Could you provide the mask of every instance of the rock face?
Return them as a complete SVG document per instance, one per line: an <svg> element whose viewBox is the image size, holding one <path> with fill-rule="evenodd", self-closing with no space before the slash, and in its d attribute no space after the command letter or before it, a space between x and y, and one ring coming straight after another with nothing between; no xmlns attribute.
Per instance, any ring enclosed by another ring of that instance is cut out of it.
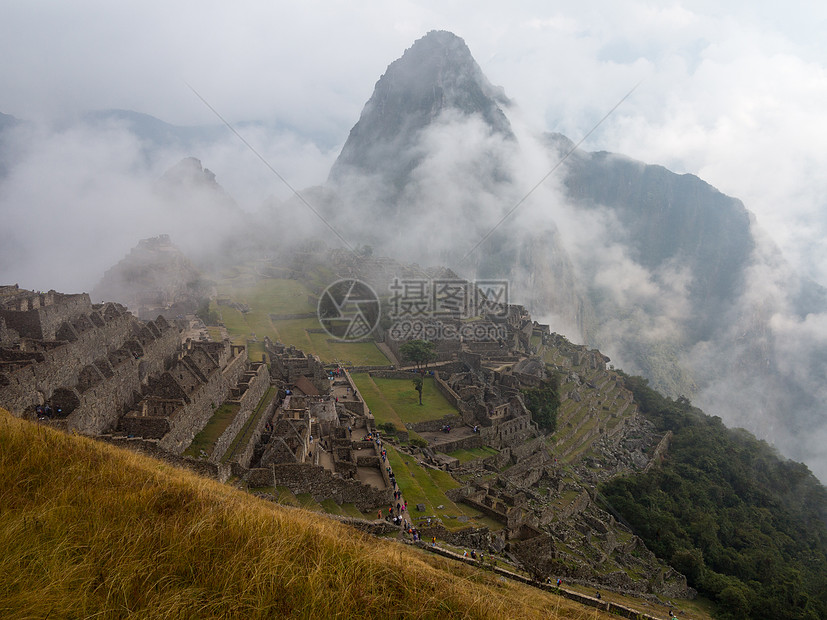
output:
<svg viewBox="0 0 827 620"><path fill-rule="evenodd" d="M207 198L211 201L227 209L238 209L232 199L217 182L215 174L208 169L203 167L201 161L193 157L187 157L165 172L156 185L156 191L163 196L172 200L176 199L189 201L193 200L193 193L198 198Z"/></svg>
<svg viewBox="0 0 827 620"><path fill-rule="evenodd" d="M211 286L183 253L175 246L166 234L156 237L142 240L127 256L105 273L101 281L92 292L93 299L115 299L140 316L168 315L170 319L176 315L194 312L201 300L210 294Z"/></svg>
<svg viewBox="0 0 827 620"><path fill-rule="evenodd" d="M687 336L693 341L708 338L714 331L714 320L733 300L743 286L743 273L751 258L755 245L750 228L750 214L739 200L726 196L694 175L678 175L661 166L649 165L605 152L591 153L576 152L570 161L565 181L570 198L583 208L607 207L614 212L625 228L627 246L637 263L651 271L671 262L678 263L693 274L689 287L689 297L705 307L701 312L699 307L688 314Z"/></svg>
<svg viewBox="0 0 827 620"><path fill-rule="evenodd" d="M383 181L399 189L408 181L408 175L416 166L422 155L410 150L416 142L417 134L448 109L466 115L479 114L493 131L512 137L511 125L500 107L510 104L502 91L492 86L482 72L464 41L452 33L444 31L431 31L412 45L399 59L390 64L379 80L357 123L352 129L340 155L331 170L330 178L334 181L354 172L372 174L379 173Z"/></svg>

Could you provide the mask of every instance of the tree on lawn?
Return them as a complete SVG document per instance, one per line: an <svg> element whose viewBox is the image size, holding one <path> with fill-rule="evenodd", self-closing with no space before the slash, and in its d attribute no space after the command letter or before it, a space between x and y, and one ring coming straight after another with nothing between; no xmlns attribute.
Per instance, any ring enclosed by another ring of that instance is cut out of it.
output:
<svg viewBox="0 0 827 620"><path fill-rule="evenodd" d="M405 343L399 347L399 351L404 359L412 362L416 365L417 369L422 370L423 365L427 368L428 362L436 360L437 356L434 343L423 340L412 340Z"/></svg>
<svg viewBox="0 0 827 620"><path fill-rule="evenodd" d="M423 405L422 400L423 380L421 377L417 377L411 380L419 396L419 405Z"/></svg>

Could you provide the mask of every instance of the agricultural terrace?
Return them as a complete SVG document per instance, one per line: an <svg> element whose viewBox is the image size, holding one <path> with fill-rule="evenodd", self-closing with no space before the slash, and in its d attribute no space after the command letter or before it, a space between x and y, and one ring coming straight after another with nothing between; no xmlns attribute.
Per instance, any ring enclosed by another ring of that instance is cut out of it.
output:
<svg viewBox="0 0 827 620"><path fill-rule="evenodd" d="M218 312L234 344L247 344L250 359L258 361L264 353L263 340L265 336L288 345L293 345L308 353L317 355L323 362L330 363L336 362L348 365L388 365L389 361L373 342L352 343L335 341L322 331L316 315L315 295L305 284L293 279L269 277L238 268L226 272L218 285L218 298L229 300L248 311L241 312L237 307L213 304L210 308Z"/></svg>

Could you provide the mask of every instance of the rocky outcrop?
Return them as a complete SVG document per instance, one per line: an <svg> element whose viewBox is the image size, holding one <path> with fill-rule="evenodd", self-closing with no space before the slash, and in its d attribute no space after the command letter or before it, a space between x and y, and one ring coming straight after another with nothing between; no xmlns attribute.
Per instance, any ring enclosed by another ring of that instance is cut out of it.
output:
<svg viewBox="0 0 827 620"><path fill-rule="evenodd" d="M212 285L180 250L175 246L166 234L157 237L141 240L124 259L105 272L101 281L92 292L92 299L117 299L140 317L162 314L170 318L195 311L201 301L212 293Z"/></svg>

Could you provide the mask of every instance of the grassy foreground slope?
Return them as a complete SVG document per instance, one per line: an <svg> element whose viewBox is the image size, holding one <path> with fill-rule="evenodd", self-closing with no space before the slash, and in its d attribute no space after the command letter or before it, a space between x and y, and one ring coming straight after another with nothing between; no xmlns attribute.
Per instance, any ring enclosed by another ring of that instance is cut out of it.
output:
<svg viewBox="0 0 827 620"><path fill-rule="evenodd" d="M283 508L157 461L82 437L71 436L15 418L0 409L0 618L109 618L130 616L156 618L398 617L471 618L541 617L562 618L600 618L609 616L558 597L392 543L368 537L335 521L301 510Z"/></svg>

